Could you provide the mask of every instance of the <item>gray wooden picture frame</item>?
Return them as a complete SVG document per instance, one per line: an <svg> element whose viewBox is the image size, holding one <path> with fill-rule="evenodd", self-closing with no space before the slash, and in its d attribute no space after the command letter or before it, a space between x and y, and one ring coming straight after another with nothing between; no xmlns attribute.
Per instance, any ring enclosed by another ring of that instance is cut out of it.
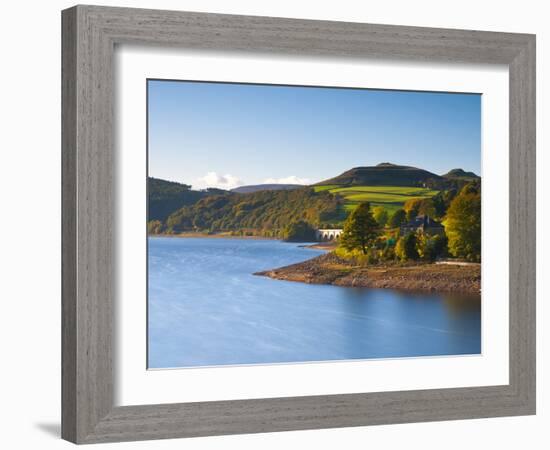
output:
<svg viewBox="0 0 550 450"><path fill-rule="evenodd" d="M88 6L77 6L62 12L62 438L77 443L88 443L278 431L535 414L535 35L351 23ZM509 355L509 384L498 386L279 398L114 407L113 397L114 260L114 217L113 56L115 45L128 43L197 49L361 58L379 58L495 64L506 64L509 69L510 204Z"/></svg>

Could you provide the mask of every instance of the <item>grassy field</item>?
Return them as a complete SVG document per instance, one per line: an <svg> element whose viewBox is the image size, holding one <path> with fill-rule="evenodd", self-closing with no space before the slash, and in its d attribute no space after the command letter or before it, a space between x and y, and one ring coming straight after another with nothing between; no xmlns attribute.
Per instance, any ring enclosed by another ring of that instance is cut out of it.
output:
<svg viewBox="0 0 550 450"><path fill-rule="evenodd" d="M329 190L329 191L338 188L340 188L340 185L323 185L321 186L314 186L315 192L321 192Z"/></svg>
<svg viewBox="0 0 550 450"><path fill-rule="evenodd" d="M390 215L403 206L407 200L419 198L428 198L436 195L439 191L417 187L385 186L358 186L344 187L337 185L328 185L324 186L315 186L317 192L329 190L332 193L341 195L345 200L344 208L348 212L352 211L360 202L369 201L372 206L381 206L385 208Z"/></svg>

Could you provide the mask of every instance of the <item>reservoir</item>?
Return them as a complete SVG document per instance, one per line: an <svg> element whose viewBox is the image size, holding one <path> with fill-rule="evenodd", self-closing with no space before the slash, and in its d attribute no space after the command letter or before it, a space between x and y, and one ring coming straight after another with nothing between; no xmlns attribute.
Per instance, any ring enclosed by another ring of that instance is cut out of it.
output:
<svg viewBox="0 0 550 450"><path fill-rule="evenodd" d="M304 261L324 252L304 247L299 244L258 239L190 238L150 237L148 241L148 368L166 368L229 365L287 363L363 359L477 354L481 353L481 295L417 292L318 285L276 280L252 273Z"/></svg>

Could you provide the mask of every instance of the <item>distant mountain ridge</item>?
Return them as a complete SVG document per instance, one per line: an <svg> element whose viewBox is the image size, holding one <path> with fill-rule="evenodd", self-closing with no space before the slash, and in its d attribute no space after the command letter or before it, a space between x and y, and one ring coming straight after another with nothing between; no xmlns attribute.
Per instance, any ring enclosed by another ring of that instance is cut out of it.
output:
<svg viewBox="0 0 550 450"><path fill-rule="evenodd" d="M382 163L375 166L355 167L333 178L318 183L315 185L343 185L352 186L356 185L379 186L417 186L421 185L429 180L438 181L442 181L443 177L423 169L409 166L398 165L389 163Z"/></svg>
<svg viewBox="0 0 550 450"><path fill-rule="evenodd" d="M297 184L277 184L273 183L271 184L266 184L250 185L240 186L229 191L243 194L256 192L263 191L270 191L287 190L301 188L305 186Z"/></svg>

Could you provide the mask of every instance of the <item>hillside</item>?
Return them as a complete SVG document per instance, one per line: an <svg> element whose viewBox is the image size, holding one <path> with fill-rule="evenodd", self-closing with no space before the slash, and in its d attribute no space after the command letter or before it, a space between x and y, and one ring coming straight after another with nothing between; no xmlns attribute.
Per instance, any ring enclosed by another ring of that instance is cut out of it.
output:
<svg viewBox="0 0 550 450"><path fill-rule="evenodd" d="M473 180L480 179L480 177L473 172L467 172L460 168L456 168L451 170L447 173L443 175L444 178L453 179L458 179Z"/></svg>
<svg viewBox="0 0 550 450"><path fill-rule="evenodd" d="M425 170L413 167L397 165L389 163L382 163L375 166L357 167L349 170L333 178L317 183L317 186L331 185L346 186L408 186L410 187L421 186L430 181L440 181L444 179L440 176Z"/></svg>
<svg viewBox="0 0 550 450"><path fill-rule="evenodd" d="M342 202L340 198L327 192L316 192L309 187L299 189L272 191L261 191L247 194L229 193L208 196L189 206L185 206L171 214L166 221L164 232L177 233L188 231L207 231L211 232L230 231L248 231L270 236L277 237L289 223L300 220L304 220L313 225L318 226L325 222L338 221Z"/></svg>
<svg viewBox="0 0 550 450"><path fill-rule="evenodd" d="M216 190L212 190L202 191L192 190L190 185L149 177L148 180L148 221L156 220L165 221L170 214L184 206L193 204L203 198L224 191Z"/></svg>
<svg viewBox="0 0 550 450"><path fill-rule="evenodd" d="M303 187L303 185L293 184L260 184L258 185L250 185L242 186L232 189L231 188L231 192L242 193L251 193L261 191L268 191L287 190L301 188Z"/></svg>
<svg viewBox="0 0 550 450"><path fill-rule="evenodd" d="M383 163L373 167L357 167L325 181L309 187L285 184L267 184L244 186L228 191L216 189L194 190L188 185L153 178L149 178L149 224L153 233L177 233L190 231L248 233L267 236L280 236L282 230L293 222L304 220L312 226L322 226L341 227L346 217L360 202L369 202L372 207L382 207L391 215L411 200L434 198L435 205L446 203L467 183L480 184L481 179L471 172L456 168L441 176L419 168Z"/></svg>

